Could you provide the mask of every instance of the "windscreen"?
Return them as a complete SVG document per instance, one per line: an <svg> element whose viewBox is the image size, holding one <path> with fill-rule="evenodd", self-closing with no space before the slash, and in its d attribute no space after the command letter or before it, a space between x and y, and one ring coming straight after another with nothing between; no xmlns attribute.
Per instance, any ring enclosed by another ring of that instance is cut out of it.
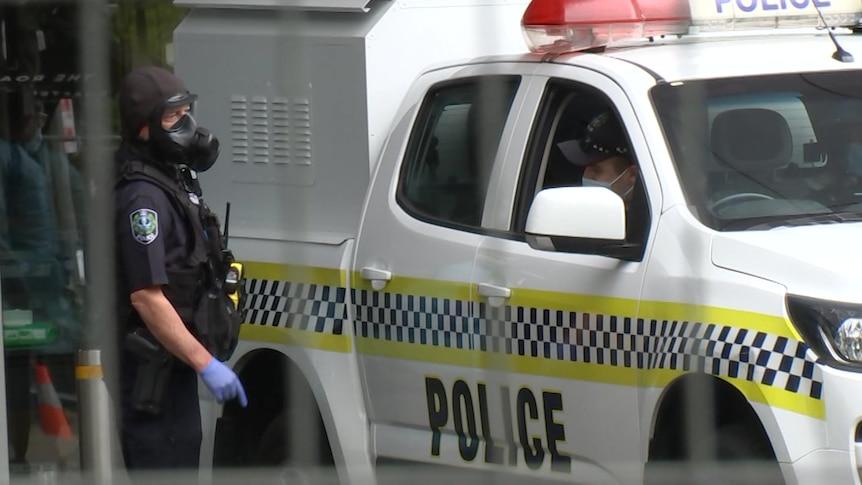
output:
<svg viewBox="0 0 862 485"><path fill-rule="evenodd" d="M718 230L760 230L779 226L862 220L862 71L836 71L703 80L662 84L653 88L651 95L688 203L696 217L704 224Z"/></svg>

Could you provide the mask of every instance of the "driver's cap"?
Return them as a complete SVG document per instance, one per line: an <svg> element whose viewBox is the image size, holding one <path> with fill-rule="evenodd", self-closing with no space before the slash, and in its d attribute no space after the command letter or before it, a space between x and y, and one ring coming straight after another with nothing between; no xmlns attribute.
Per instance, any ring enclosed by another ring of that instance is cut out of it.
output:
<svg viewBox="0 0 862 485"><path fill-rule="evenodd" d="M629 150L627 139L619 121L612 112L603 112L593 118L586 127L586 133L582 138L558 143L558 147L569 162L582 167L592 165L612 156L628 154Z"/></svg>

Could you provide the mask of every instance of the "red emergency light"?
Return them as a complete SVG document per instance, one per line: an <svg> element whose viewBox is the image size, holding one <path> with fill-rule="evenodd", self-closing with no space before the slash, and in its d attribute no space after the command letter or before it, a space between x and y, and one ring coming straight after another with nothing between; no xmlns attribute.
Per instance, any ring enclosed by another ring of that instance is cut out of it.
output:
<svg viewBox="0 0 862 485"><path fill-rule="evenodd" d="M560 53L595 49L653 37L714 31L747 30L812 27L847 27L855 29L862 25L862 0L597 0L532 0L525 11L522 21L522 30L531 51L538 53Z"/></svg>
<svg viewBox="0 0 862 485"><path fill-rule="evenodd" d="M522 18L522 29L531 52L540 53L561 53L599 48L627 41L665 35L687 33L692 22L689 0L533 0L528 6Z"/></svg>

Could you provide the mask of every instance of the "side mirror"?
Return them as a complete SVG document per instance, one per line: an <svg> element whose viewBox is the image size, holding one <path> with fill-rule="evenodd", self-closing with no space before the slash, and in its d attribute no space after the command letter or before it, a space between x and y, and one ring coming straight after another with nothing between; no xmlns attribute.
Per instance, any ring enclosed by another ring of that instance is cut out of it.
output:
<svg viewBox="0 0 862 485"><path fill-rule="evenodd" d="M626 244L626 221L625 204L621 197L610 189L599 187L556 187L542 190L536 195L527 217L525 232L528 244L535 249L603 255L623 259L638 259L640 244Z"/></svg>

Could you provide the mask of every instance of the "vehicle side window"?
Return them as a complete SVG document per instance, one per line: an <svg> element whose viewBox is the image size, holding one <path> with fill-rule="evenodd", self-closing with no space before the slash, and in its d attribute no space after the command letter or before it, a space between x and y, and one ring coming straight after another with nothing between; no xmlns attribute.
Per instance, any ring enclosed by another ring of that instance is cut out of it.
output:
<svg viewBox="0 0 862 485"><path fill-rule="evenodd" d="M631 145L629 136L611 100L598 89L576 83L552 80L548 84L526 153L526 158L521 177L521 189L517 195L512 231L523 236L528 214L534 197L543 189L568 186L601 185L623 197L626 209L626 242L644 246L650 217L647 199L637 159Z"/></svg>
<svg viewBox="0 0 862 485"><path fill-rule="evenodd" d="M445 83L432 89L425 98L408 145L406 158L400 178L397 200L403 209L419 219L440 225L479 228L489 179L503 129L517 89L519 78L514 77L492 76Z"/></svg>

